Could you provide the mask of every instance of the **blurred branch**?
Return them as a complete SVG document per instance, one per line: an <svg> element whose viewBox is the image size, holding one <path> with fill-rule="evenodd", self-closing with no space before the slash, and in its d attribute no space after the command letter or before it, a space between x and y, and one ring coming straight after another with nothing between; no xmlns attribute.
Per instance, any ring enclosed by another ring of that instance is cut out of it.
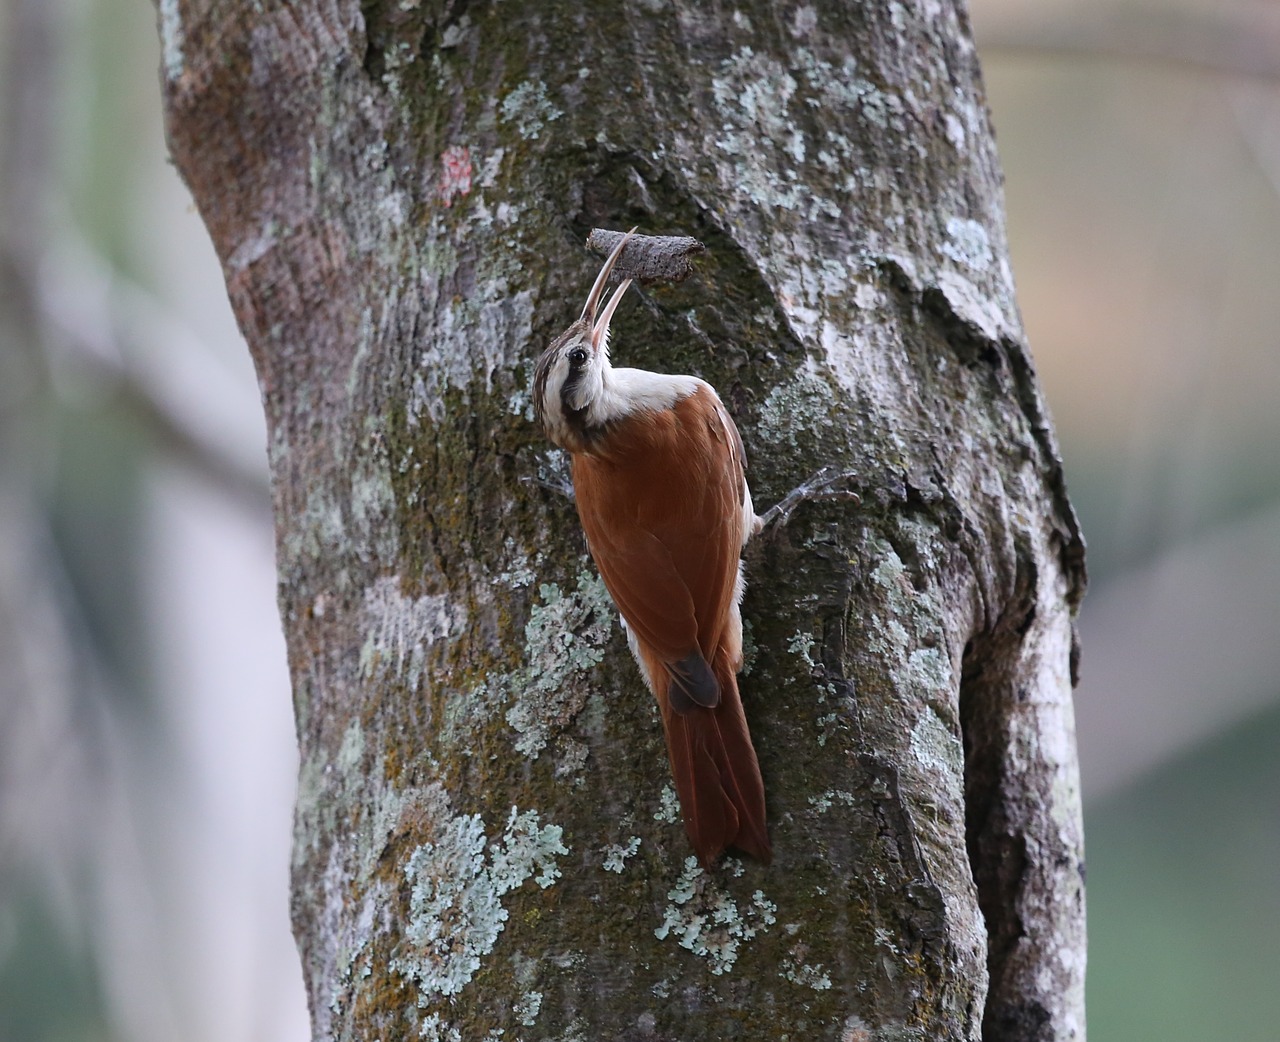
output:
<svg viewBox="0 0 1280 1042"><path fill-rule="evenodd" d="M216 421L200 424L195 403L179 403L154 374L133 362L138 346L151 343L154 349L201 354L195 333L139 286L119 277L71 227L62 227L46 237L62 248L44 250L39 258L0 255L0 270L4 270L7 305L30 317L36 327L37 341L46 347L46 365L52 375L88 376L96 391L112 396L116 405L133 417L158 447L255 514L268 513L270 496L265 464L259 468L242 459L213 426Z"/></svg>
<svg viewBox="0 0 1280 1042"><path fill-rule="evenodd" d="M78 360L96 374L114 394L117 405L134 417L149 434L152 441L176 460L254 514L266 516L270 510L270 489L265 466L260 470L247 467L198 431L150 386L142 373L120 358L104 358L84 352Z"/></svg>
<svg viewBox="0 0 1280 1042"><path fill-rule="evenodd" d="M1169 66L1185 71L1273 81L1280 80L1280 17L1271 5L1221 5L1202 10L1142 8L1113 9L1100 7L1053 14L995 13L973 19L978 46L984 54L1000 52L1143 62Z"/></svg>
<svg viewBox="0 0 1280 1042"><path fill-rule="evenodd" d="M32 286L45 238L46 201L51 180L61 5L49 0L14 0L4 13L0 94L0 364L0 664L0 863L0 885L10 888L24 871L35 869L52 910L69 919L84 912L75 876L84 860L92 856L103 809L97 797L109 783L100 760L104 697L114 681L90 629L39 499L33 474L46 433L35 408L48 371L41 350L44 320Z"/></svg>
<svg viewBox="0 0 1280 1042"><path fill-rule="evenodd" d="M86 374L136 420L154 443L255 513L266 514L269 502L265 463L255 467L237 456L215 421L199 424L200 402L179 402L175 394L167 394L156 374L133 363L138 345L153 344L152 356L184 349L193 357L208 357L194 332L140 287L124 279L88 244L70 221L53 220L51 184L52 83L56 67L58 5L45 0L17 0L8 14L4 44L4 87L0 101L0 217L0 323L8 327L10 343L0 357L0 418L9 442L31 439L31 427L18 415L48 378L59 376L59 366Z"/></svg>
<svg viewBox="0 0 1280 1042"><path fill-rule="evenodd" d="M182 353L191 359L210 356L193 330L151 294L113 270L73 228L63 228L52 239L62 244L56 255L46 255L40 267L36 297L43 324L67 355L50 362L66 361L93 377L99 388L115 396L116 403L139 422L157 446L254 513L265 515L269 511L270 495L264 458L258 467L241 458L219 427L219 419L201 415L195 405L208 405L216 390L210 385L200 389L205 402L180 401L150 367L139 366L133 359L140 349L152 355Z"/></svg>

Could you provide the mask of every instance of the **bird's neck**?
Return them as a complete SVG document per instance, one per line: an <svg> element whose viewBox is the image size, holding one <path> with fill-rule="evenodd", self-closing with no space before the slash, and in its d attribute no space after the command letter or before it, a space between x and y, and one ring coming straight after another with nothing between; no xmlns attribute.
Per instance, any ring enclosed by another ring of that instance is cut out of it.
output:
<svg viewBox="0 0 1280 1042"><path fill-rule="evenodd" d="M682 399L696 392L704 383L696 377L660 374L633 368L613 368L606 361L599 374L594 392L581 408L563 412L551 433L554 441L572 454L607 452L608 442L620 429L649 415L671 409Z"/></svg>
<svg viewBox="0 0 1280 1042"><path fill-rule="evenodd" d="M600 391L587 406L584 418L588 428L604 428L639 413L670 409L681 399L695 392L703 381L691 376L661 374L633 368L613 368L606 359L602 369Z"/></svg>

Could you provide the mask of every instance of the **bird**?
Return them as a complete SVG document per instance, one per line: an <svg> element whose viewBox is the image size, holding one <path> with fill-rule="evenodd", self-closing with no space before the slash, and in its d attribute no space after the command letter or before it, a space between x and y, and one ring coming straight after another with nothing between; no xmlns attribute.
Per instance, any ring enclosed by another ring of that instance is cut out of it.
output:
<svg viewBox="0 0 1280 1042"><path fill-rule="evenodd" d="M736 680L743 663L741 601L745 586L741 556L746 543L766 522L755 514L746 478L746 458L742 438L715 389L701 378L613 366L609 357L610 323L632 280L624 279L601 307L607 280L636 228L614 246L590 290L580 317L550 343L534 365L534 412L549 439L570 456L573 494L590 554L623 621L630 649L658 706L685 831L701 865L709 869L731 847L767 864L772 860L764 785Z"/></svg>

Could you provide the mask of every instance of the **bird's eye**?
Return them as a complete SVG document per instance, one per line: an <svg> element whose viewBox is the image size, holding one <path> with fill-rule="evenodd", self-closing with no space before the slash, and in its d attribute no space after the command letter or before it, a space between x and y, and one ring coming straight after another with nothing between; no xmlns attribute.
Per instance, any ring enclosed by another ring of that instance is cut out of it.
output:
<svg viewBox="0 0 1280 1042"><path fill-rule="evenodd" d="M572 367L576 369L584 365L587 359L587 352L581 347L577 347L569 352L568 358Z"/></svg>

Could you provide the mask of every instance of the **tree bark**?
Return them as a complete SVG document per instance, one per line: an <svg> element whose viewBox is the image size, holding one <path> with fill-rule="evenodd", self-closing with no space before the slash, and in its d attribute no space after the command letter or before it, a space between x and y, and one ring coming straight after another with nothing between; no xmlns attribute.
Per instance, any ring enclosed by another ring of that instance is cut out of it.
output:
<svg viewBox="0 0 1280 1042"><path fill-rule="evenodd" d="M256 363L269 424L280 586L302 758L293 873L293 917L317 1039L1083 1039L1083 855L1071 703L1074 613L1084 587L1083 548L1018 316L1007 259L999 168L966 12L959 1L709 5L648 0L602 5L317 0L159 0L169 142L221 256L231 301ZM756 503L767 505L823 464L854 470L862 504L814 503L748 553L748 662L740 683L768 792L773 866L731 858L711 873L696 867L675 810L660 728L568 501L529 480L563 465L531 420L530 376L539 349L575 317L600 260L581 246L592 226L648 231L696 236L706 244L695 279L642 291L614 320L615 363L702 376L719 389L745 437Z"/></svg>

